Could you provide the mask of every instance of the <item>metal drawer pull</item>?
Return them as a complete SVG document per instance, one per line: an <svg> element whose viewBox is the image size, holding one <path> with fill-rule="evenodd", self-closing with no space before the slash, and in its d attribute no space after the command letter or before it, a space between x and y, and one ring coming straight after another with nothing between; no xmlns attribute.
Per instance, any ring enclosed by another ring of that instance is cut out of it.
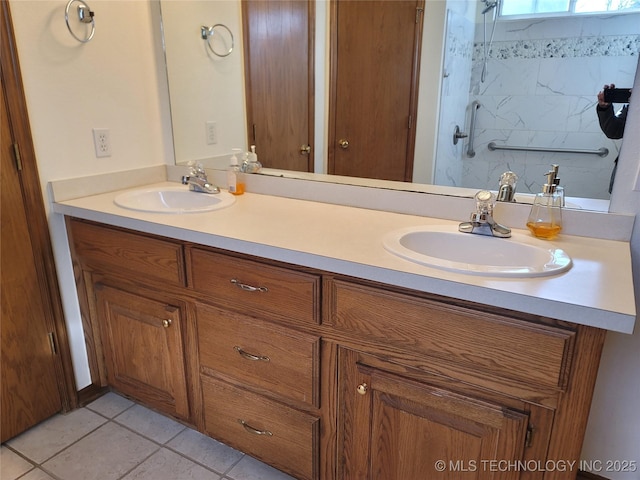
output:
<svg viewBox="0 0 640 480"><path fill-rule="evenodd" d="M231 283L235 285L239 288L245 291L254 292L261 292L265 293L269 291L267 287L257 287L242 283L236 279L231 279Z"/></svg>
<svg viewBox="0 0 640 480"><path fill-rule="evenodd" d="M247 424L244 420L240 419L238 419L238 421L243 427L247 432L257 435L273 436L272 432L271 432L267 430L259 430L254 428Z"/></svg>
<svg viewBox="0 0 640 480"><path fill-rule="evenodd" d="M172 320L170 319L165 319L161 321L164 328L169 328L172 324Z"/></svg>
<svg viewBox="0 0 640 480"><path fill-rule="evenodd" d="M234 346L234 350L238 352L240 355L249 360L256 361L262 361L269 362L270 358L267 356L256 355L245 352L242 348L238 346Z"/></svg>

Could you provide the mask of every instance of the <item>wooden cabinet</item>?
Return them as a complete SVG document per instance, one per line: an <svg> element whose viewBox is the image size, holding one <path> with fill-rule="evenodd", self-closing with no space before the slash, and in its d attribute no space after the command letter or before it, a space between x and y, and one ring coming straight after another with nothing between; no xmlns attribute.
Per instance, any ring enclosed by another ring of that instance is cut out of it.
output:
<svg viewBox="0 0 640 480"><path fill-rule="evenodd" d="M317 416L292 408L265 395L261 395L232 384L209 377L203 377L202 382L205 416L205 432L213 437L266 462L300 479L318 479L319 453L319 433L320 421Z"/></svg>
<svg viewBox="0 0 640 480"><path fill-rule="evenodd" d="M206 375L224 376L250 386L254 390L267 393L295 403L303 407L319 407L320 339L318 335L309 334L211 306L197 304L198 341L201 372Z"/></svg>
<svg viewBox="0 0 640 480"><path fill-rule="evenodd" d="M139 292L134 293L99 283L95 287L98 321L100 325L109 385L123 393L141 400L159 410L185 420L189 420L190 416L185 370L185 357L183 345L182 326L184 322L184 306L179 302L171 302L161 301Z"/></svg>
<svg viewBox="0 0 640 480"><path fill-rule="evenodd" d="M574 418L575 439L570 439L563 423L571 403L586 414L594 384L598 358L604 336L596 330L537 317L526 317L513 312L498 313L454 302L450 304L426 295L344 280L336 279L331 283L328 322L343 340L339 355L338 398L338 478L353 479L417 480L422 479L521 479L574 478L576 472L546 472L540 467L548 458L578 460L587 417Z"/></svg>
<svg viewBox="0 0 640 480"><path fill-rule="evenodd" d="M285 322L289 324L312 325L320 322L320 296L321 276L267 264L199 248L191 248L186 252L189 259L188 267L189 284L194 290L207 296L210 300L223 307L242 313Z"/></svg>
<svg viewBox="0 0 640 480"><path fill-rule="evenodd" d="M200 431L260 459L300 479L385 479L473 479L570 480L577 472L532 468L549 460L573 461L579 458L605 334L602 330L341 276L92 223L69 220L74 258L78 266L79 292L95 382L107 385L195 426Z"/></svg>
<svg viewBox="0 0 640 480"><path fill-rule="evenodd" d="M179 295L179 287L185 284L183 247L180 243L86 222L70 220L68 225L75 261L81 271L77 273L84 326L89 345L96 346L89 353L93 381L100 386L109 386L159 411L188 422L192 422L192 410L188 388L188 360L186 344L187 302Z"/></svg>
<svg viewBox="0 0 640 480"><path fill-rule="evenodd" d="M319 324L319 275L301 272L196 248L188 250L189 283L197 291L210 294L205 300L212 304L196 303L196 314L205 432L300 479L320 479L319 455L321 417L320 384L320 336L299 327Z"/></svg>
<svg viewBox="0 0 640 480"><path fill-rule="evenodd" d="M353 351L345 350L341 352L341 396L342 400L339 423L342 427L340 450L342 454L340 478L351 479L369 479L373 478L402 480L480 478L492 478L488 460L513 462L522 460L530 431L529 416L527 412L468 394L456 392L405 376L392 373L367 364L366 356ZM500 479L520 478L514 468L501 474Z"/></svg>

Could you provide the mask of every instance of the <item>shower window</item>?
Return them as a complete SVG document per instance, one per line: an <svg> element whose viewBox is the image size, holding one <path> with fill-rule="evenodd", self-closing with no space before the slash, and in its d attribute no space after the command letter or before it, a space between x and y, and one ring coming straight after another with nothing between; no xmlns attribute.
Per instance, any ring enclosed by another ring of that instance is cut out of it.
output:
<svg viewBox="0 0 640 480"><path fill-rule="evenodd" d="M504 17L515 16L539 16L552 14L559 15L566 15L603 12L635 12L640 11L640 0L502 0L500 12L500 16Z"/></svg>

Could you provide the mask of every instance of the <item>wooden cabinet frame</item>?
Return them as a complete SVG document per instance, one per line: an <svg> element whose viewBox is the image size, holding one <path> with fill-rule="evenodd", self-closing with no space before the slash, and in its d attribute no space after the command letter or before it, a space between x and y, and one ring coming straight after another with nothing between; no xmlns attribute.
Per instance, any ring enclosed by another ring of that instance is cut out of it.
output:
<svg viewBox="0 0 640 480"><path fill-rule="evenodd" d="M108 385L104 363L103 340L95 303L95 284L106 283L134 293L154 292L154 298L183 302L186 317L184 337L186 381L191 411L190 421L199 431L206 432L200 375L225 384L318 418L313 444L318 456L311 478L326 480L352 476L345 464L352 458L370 458L365 450L341 451L352 437L350 417L359 418L353 394L360 375L370 380L386 413L414 409L423 416L453 417L461 430L485 431L487 444L522 460L579 459L605 335L604 330L352 278L283 263L106 226L98 226L112 233L123 232L151 243L160 247L150 259L171 258L177 272L184 270L185 285L167 286L164 280L148 276L143 281L105 263L92 261L90 253L74 252L83 316L89 326L85 331L92 367L92 378L100 385ZM300 332L301 338L319 338L319 389L313 405L291 399L264 386L243 383L242 375L202 368L198 356L197 308L199 304L229 311L227 319L246 319L248 327L263 316L275 328ZM228 296L216 297L215 293L192 287L189 252L193 248L203 253L212 252L211 259L222 258L226 269L236 261L247 271L279 272L277 278L313 279L314 321L297 321L287 318L285 309L261 310L258 302L245 311ZM576 472L544 472L544 480L574 478ZM483 329L496 331L510 343L500 352L500 342L483 334ZM449 399L443 407L420 397L429 393ZM540 472L522 472L512 477L530 480L542 478ZM68 220L71 240L74 228L88 222ZM467 406L467 414L455 417L455 408ZM483 418L475 427L464 419ZM372 429L367 433L374 441L380 430Z"/></svg>

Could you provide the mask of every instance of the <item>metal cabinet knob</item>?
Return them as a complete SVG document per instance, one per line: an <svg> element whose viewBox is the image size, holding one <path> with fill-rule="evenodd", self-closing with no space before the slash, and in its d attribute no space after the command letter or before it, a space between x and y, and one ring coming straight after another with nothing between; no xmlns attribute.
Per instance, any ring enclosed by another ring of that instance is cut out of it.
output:
<svg viewBox="0 0 640 480"><path fill-rule="evenodd" d="M311 151L311 146L309 145L302 145L300 148L300 153L303 155L309 155Z"/></svg>
<svg viewBox="0 0 640 480"><path fill-rule="evenodd" d="M339 146L343 149L347 149L349 146L349 141L345 139L340 139L338 143L339 143Z"/></svg>
<svg viewBox="0 0 640 480"><path fill-rule="evenodd" d="M166 328L170 327L172 324L172 320L170 319L164 319L162 322L163 327Z"/></svg>
<svg viewBox="0 0 640 480"><path fill-rule="evenodd" d="M366 394L368 390L368 385L365 383L363 383L357 386L357 393L361 395L365 395Z"/></svg>

